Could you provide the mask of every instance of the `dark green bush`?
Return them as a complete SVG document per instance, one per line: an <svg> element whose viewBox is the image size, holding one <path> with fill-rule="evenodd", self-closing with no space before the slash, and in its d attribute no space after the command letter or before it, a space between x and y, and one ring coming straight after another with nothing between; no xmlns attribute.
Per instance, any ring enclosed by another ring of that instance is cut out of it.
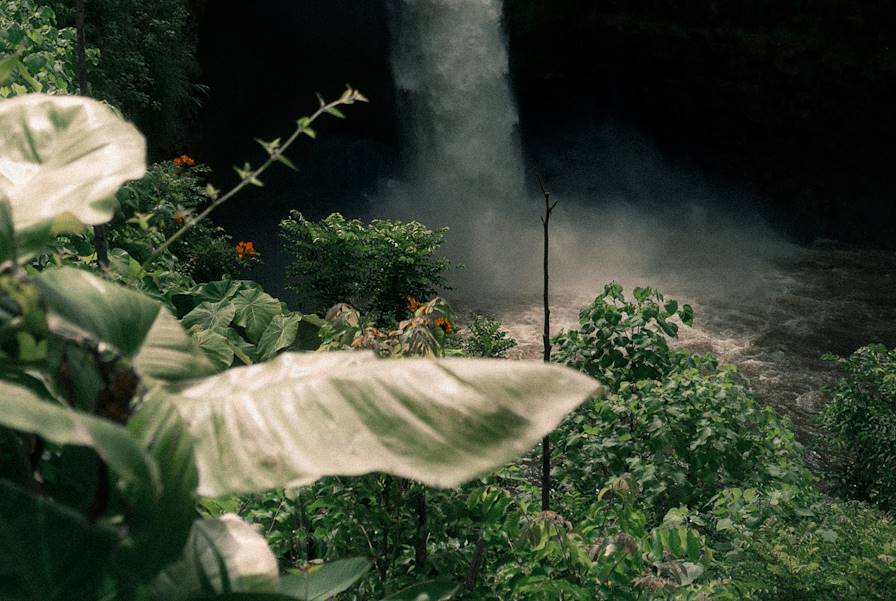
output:
<svg viewBox="0 0 896 601"><path fill-rule="evenodd" d="M294 211L279 225L285 250L292 260L286 274L289 288L299 293L310 310L320 312L340 302L349 303L369 314L379 323L398 321L407 314L409 301L429 298L446 285L445 274L452 266L449 260L436 256L447 229L433 231L416 222L403 223L398 221L378 220L365 224L358 220L347 220L338 212L316 223L306 220L301 213Z"/></svg>
<svg viewBox="0 0 896 601"><path fill-rule="evenodd" d="M49 6L39 6L32 0L2 0L0 4L0 58L17 54L20 60L8 81L0 82L0 99L32 92L70 94L76 92L76 30L72 28L59 28L55 12ZM87 60L93 65L99 56L95 49L88 49Z"/></svg>
<svg viewBox="0 0 896 601"><path fill-rule="evenodd" d="M202 165L176 164L172 160L152 165L143 179L128 184L119 191L118 198L121 209L109 227L109 246L120 248L141 263L149 259L155 249L209 203L205 179L210 170ZM169 248L178 261L175 267L179 272L200 282L221 280L226 277L239 278L256 259L256 255L239 257L230 237L220 228L215 226L208 220L202 220Z"/></svg>
<svg viewBox="0 0 896 601"><path fill-rule="evenodd" d="M834 474L839 492L847 498L866 501L888 510L896 509L896 350L888 350L879 344L860 348L849 358L827 357L836 362L843 375L832 389L830 402L821 414L820 422L834 455Z"/></svg>
<svg viewBox="0 0 896 601"><path fill-rule="evenodd" d="M579 315L580 326L578 330L564 331L554 339L555 351L553 360L588 374L615 390L624 382L634 382L647 379L661 379L683 362L693 364L692 357L689 353L674 352L669 349L667 337L676 337L679 326L671 320L677 317L684 325L692 325L693 309L687 304L680 306L676 300L665 300L662 294L650 288L634 288L634 301L626 300L621 286L614 281L589 305L582 309Z"/></svg>
<svg viewBox="0 0 896 601"><path fill-rule="evenodd" d="M468 333L463 345L464 352L474 357L497 358L504 358L509 350L517 346L517 342L504 331L500 322L483 315L474 315L467 327Z"/></svg>
<svg viewBox="0 0 896 601"><path fill-rule="evenodd" d="M846 504L823 502L814 506L812 514L795 519L772 517L741 540L741 548L724 562L741 597L763 601L791 600L812 601L891 601L896 591L896 523L887 515L857 503Z"/></svg>

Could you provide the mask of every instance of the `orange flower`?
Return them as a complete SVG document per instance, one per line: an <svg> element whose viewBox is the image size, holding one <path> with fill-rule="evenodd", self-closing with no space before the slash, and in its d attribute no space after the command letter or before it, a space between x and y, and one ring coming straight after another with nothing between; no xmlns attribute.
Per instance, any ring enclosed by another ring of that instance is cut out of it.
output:
<svg viewBox="0 0 896 601"><path fill-rule="evenodd" d="M421 304L415 299L413 297L407 296L407 309L412 313L414 313L420 308Z"/></svg>
<svg viewBox="0 0 896 601"><path fill-rule="evenodd" d="M235 250L240 260L249 259L253 258L256 254L253 242L245 242L241 241L236 245Z"/></svg>
<svg viewBox="0 0 896 601"><path fill-rule="evenodd" d="M450 321L446 318L439 318L436 322L436 326L441 328L446 334L451 334L453 330L453 327Z"/></svg>
<svg viewBox="0 0 896 601"><path fill-rule="evenodd" d="M186 166L191 167L195 165L196 161L189 156L185 154L177 158L172 161L174 166Z"/></svg>

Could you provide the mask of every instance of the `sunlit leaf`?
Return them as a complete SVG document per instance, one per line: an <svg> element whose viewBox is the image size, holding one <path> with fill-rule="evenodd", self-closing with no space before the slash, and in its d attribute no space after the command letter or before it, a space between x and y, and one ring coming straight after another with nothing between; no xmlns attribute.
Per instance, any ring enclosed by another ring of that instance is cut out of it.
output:
<svg viewBox="0 0 896 601"><path fill-rule="evenodd" d="M294 313L289 315L277 314L273 318L263 333L258 343L258 351L259 361L266 361L274 357L278 352L291 346L296 339L302 316Z"/></svg>
<svg viewBox="0 0 896 601"><path fill-rule="evenodd" d="M30 94L0 103L0 196L6 197L11 205L16 230L49 228L56 232L74 230L84 224L100 224L109 221L113 215L115 193L123 183L143 177L145 170L145 141L136 128L124 121L108 106L88 98Z"/></svg>
<svg viewBox="0 0 896 601"><path fill-rule="evenodd" d="M212 593L277 593L279 585L279 573L277 561L263 537L251 526L232 513L217 519L197 520L194 524L184 551L182 559L168 568L155 579L153 586L156 597L162 601L184 601Z"/></svg>
<svg viewBox="0 0 896 601"><path fill-rule="evenodd" d="M379 470L439 487L452 487L501 465L529 450L569 412L600 389L594 380L565 368L539 363L457 359L440 361L418 360L386 361L365 353L289 354L264 364L234 369L181 387L175 405L196 440L196 457L200 473L200 494L210 496L306 485L326 475L358 475Z"/></svg>
<svg viewBox="0 0 896 601"><path fill-rule="evenodd" d="M217 303L204 302L183 317L182 322L184 328L189 330L191 328L198 325L204 330L220 331L229 326L236 314L236 307L231 303L226 301L222 301Z"/></svg>

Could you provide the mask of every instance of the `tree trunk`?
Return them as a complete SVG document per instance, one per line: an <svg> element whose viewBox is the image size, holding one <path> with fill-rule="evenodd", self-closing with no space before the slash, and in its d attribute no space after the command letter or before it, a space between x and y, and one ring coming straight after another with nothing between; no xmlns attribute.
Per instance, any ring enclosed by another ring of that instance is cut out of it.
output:
<svg viewBox="0 0 896 601"><path fill-rule="evenodd" d="M543 341L544 349L543 359L546 364L550 362L552 348L551 339L549 293L549 227L551 214L558 202L550 203L550 193L546 191L543 182L539 176L539 183L545 199L545 215L541 219L543 226L543 239L544 243L543 258L543 277L544 287L543 291L544 319ZM542 470L541 493L541 511L548 511L550 507L551 477L551 442L549 434L542 439Z"/></svg>

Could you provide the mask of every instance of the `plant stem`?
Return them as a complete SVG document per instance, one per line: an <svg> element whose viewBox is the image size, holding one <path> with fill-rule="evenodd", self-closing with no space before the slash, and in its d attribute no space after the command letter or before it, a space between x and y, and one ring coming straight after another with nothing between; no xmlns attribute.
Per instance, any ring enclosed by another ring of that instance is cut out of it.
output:
<svg viewBox="0 0 896 601"><path fill-rule="evenodd" d="M309 132L309 126L325 113L330 113L340 105L352 104L356 101L367 101L350 88L339 100L328 103L321 102L319 109L312 115L306 119L299 120L299 124L296 129L283 145L273 151L269 151L269 157L261 166L243 176L240 182L228 192L216 199L203 211L189 220L181 228L154 251L143 267L146 268L148 262L166 250L189 230L208 216L213 211L251 184L259 185L258 177L266 171L274 162L286 160L283 154L303 133Z"/></svg>
<svg viewBox="0 0 896 601"><path fill-rule="evenodd" d="M77 50L78 91L81 96L90 96L86 59L86 0L77 0L76 12ZM97 255L97 260L102 269L109 266L108 245L105 225L94 225L94 243Z"/></svg>
<svg viewBox="0 0 896 601"><path fill-rule="evenodd" d="M543 340L544 350L543 359L546 364L550 362L552 348L551 341L549 291L549 227L551 215L558 202L551 204L550 193L546 191L543 181L539 175L538 181L545 200L545 214L541 219L543 226L543 278L544 286L543 290L544 322ZM550 475L551 465L551 443L549 434L542 439L542 471L541 494L541 511L549 511L550 505L551 479Z"/></svg>

